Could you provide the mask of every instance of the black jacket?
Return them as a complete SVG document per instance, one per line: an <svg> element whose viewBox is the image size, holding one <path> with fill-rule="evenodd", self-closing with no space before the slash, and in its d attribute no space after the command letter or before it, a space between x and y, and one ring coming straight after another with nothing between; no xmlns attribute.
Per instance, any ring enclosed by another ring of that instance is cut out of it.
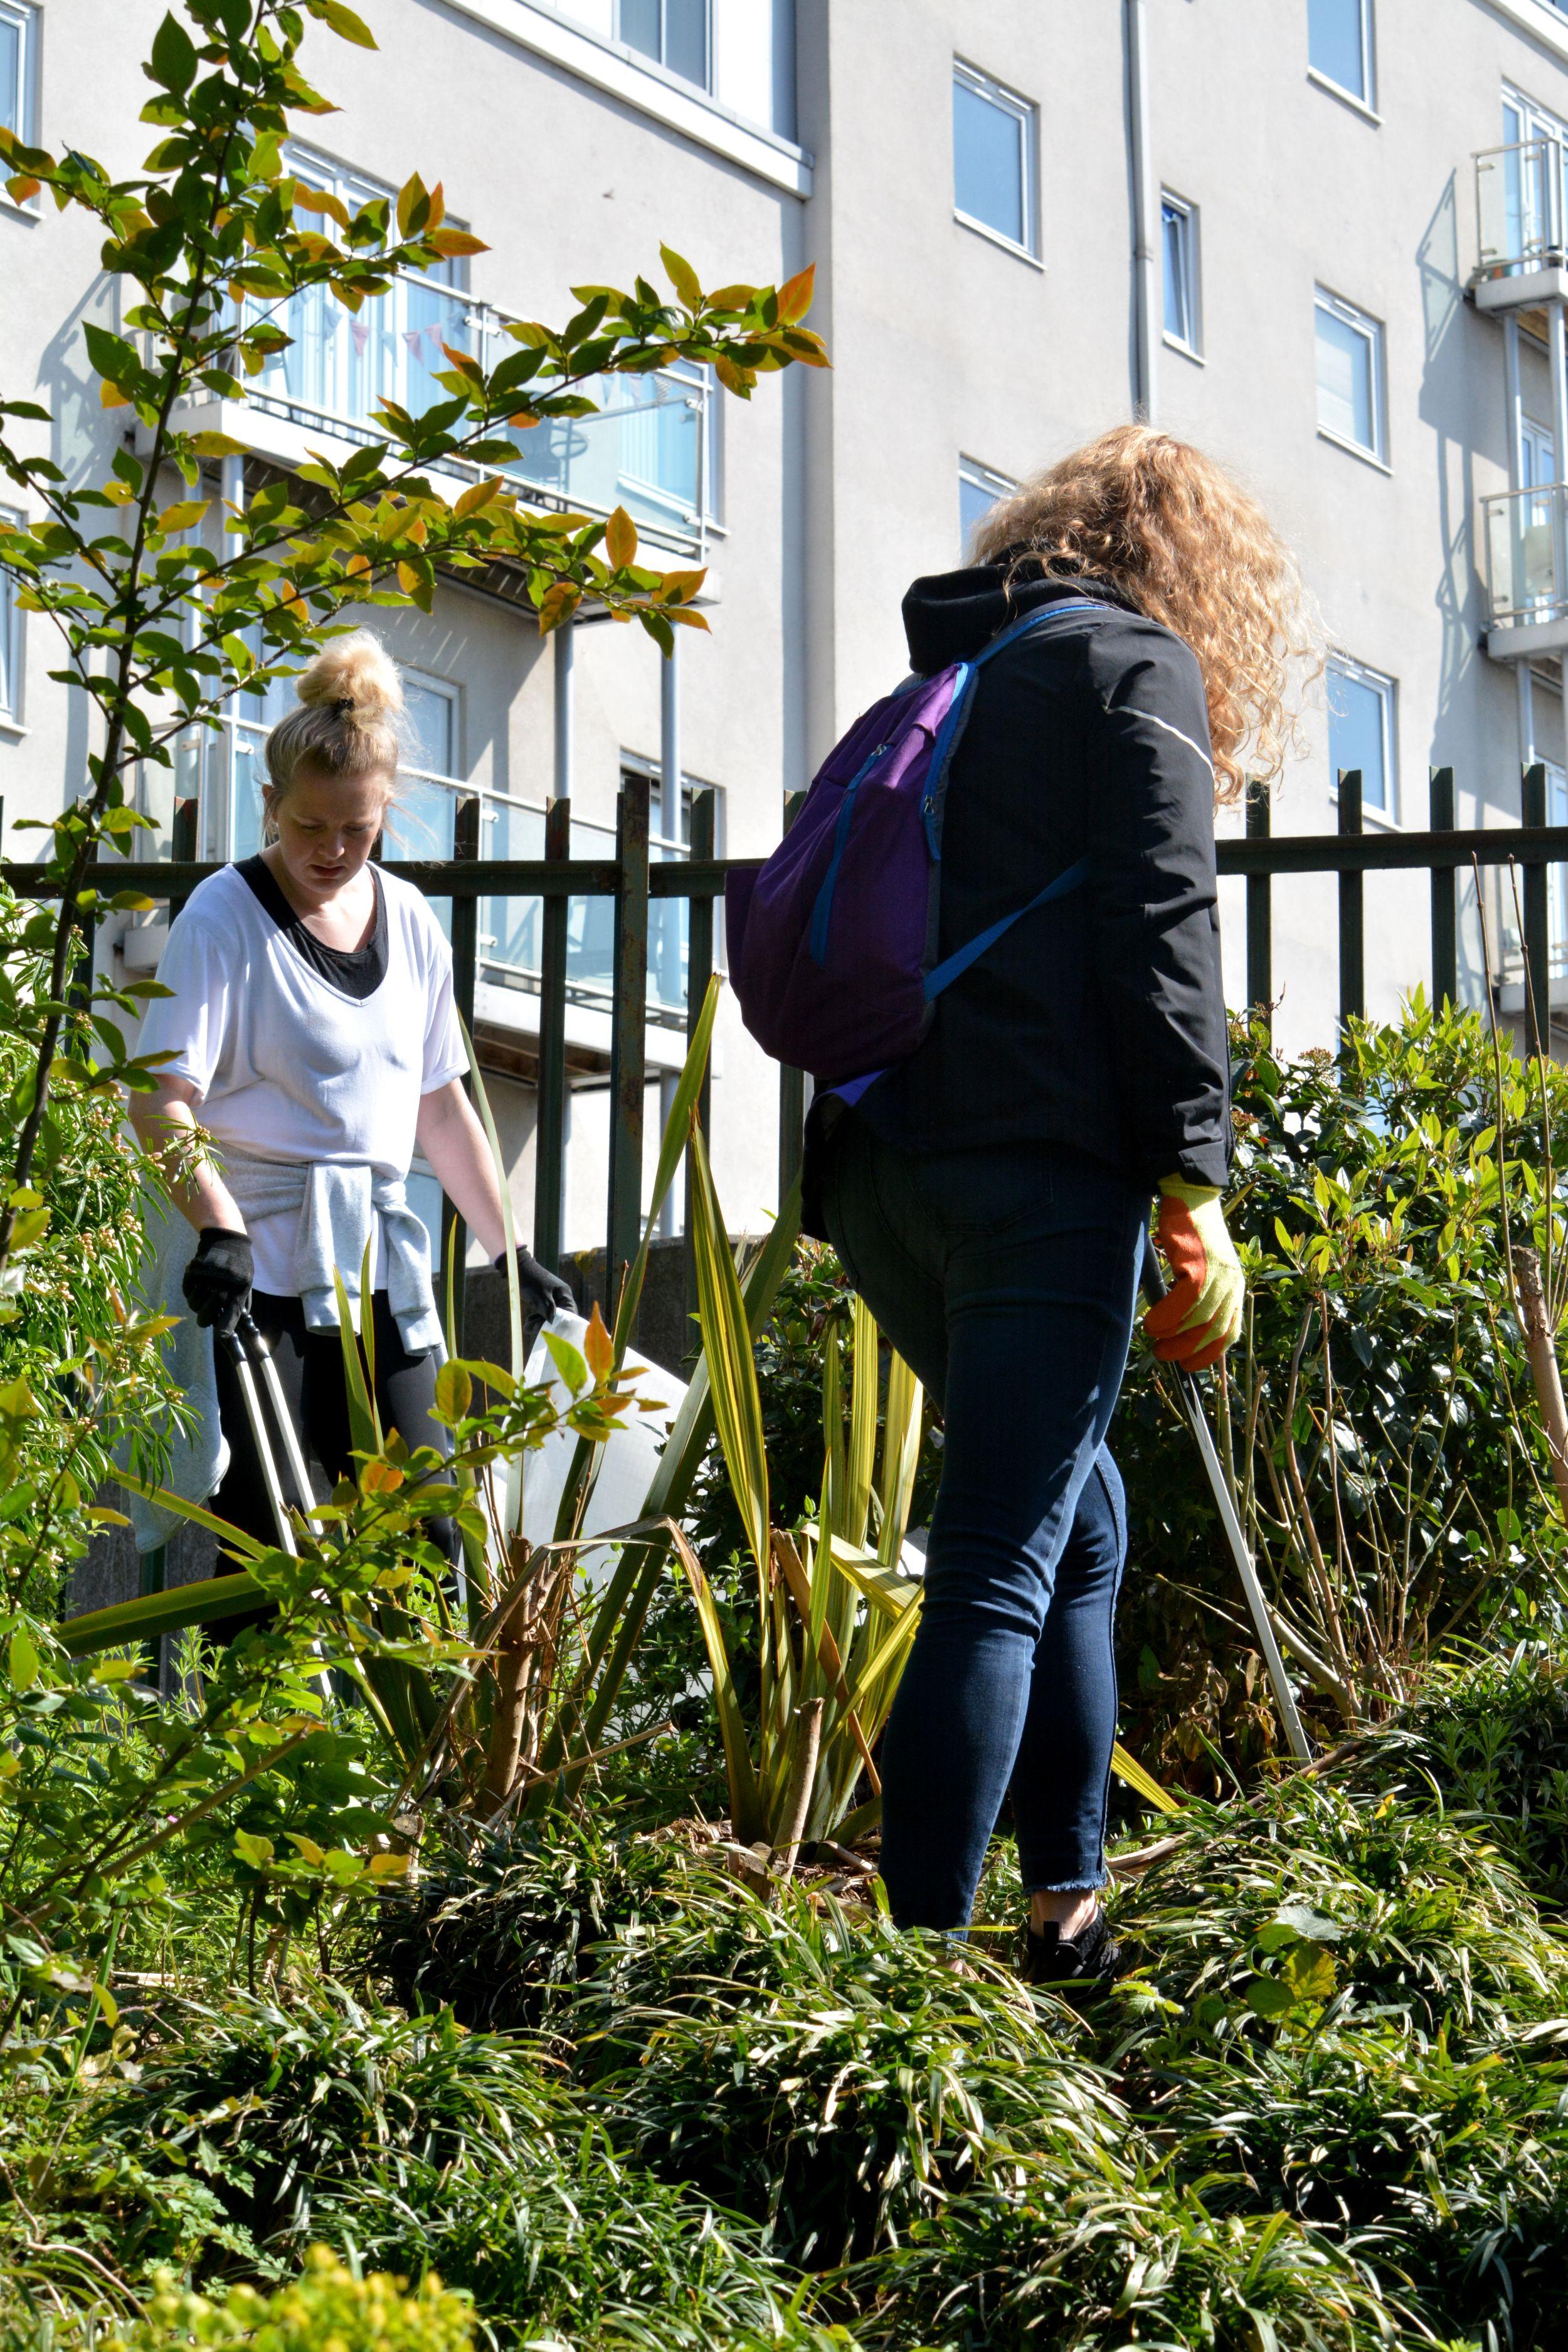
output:
<svg viewBox="0 0 1568 2352"><path fill-rule="evenodd" d="M976 567L914 582L902 605L912 665L922 675L977 652L1012 617L1051 602L1083 605L1078 619L1003 652L981 671L974 701L951 771L942 842L940 955L945 957L1088 854L1090 877L1081 887L1024 919L940 998L926 1041L861 1098L859 1111L884 1138L912 1150L1045 1139L1077 1147L1152 1189L1164 1174L1222 1186L1230 1160L1227 1039L1220 962L1213 818L1214 782L1202 674L1193 652L1172 632L1124 605L1098 611L1084 599L1115 593L1037 578L1005 589L995 568Z"/></svg>

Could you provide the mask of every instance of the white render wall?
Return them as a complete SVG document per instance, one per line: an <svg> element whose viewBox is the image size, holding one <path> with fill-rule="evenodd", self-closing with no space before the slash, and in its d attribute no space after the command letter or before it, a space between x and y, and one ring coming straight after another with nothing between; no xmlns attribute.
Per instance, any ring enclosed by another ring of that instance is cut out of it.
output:
<svg viewBox="0 0 1568 2352"><path fill-rule="evenodd" d="M306 62L342 110L303 126L312 145L394 184L416 167L490 246L470 267L475 295L526 315L565 316L572 284L656 274L661 240L686 253L706 282L780 279L813 260L834 371L763 380L751 404L722 400L722 510L710 550L712 636L681 638L682 768L724 790L724 847L754 854L777 839L783 793L800 788L837 733L904 667L899 603L910 578L957 562L959 453L1019 478L1132 411L1132 289L1122 6L1100 0L715 0L711 102L614 42L610 0L374 0L374 55L311 29ZM1160 350L1156 418L1237 467L1291 539L1334 643L1398 681L1399 817L1424 824L1429 762L1456 768L1462 824L1518 814L1515 678L1479 650L1479 499L1507 484L1502 329L1463 297L1474 254L1472 152L1500 143L1504 81L1568 117L1568 19L1541 0L1377 0L1378 120L1308 78L1306 0L1146 0L1152 174L1200 209L1204 361ZM108 299L90 229L48 207L0 211L0 386L57 407L56 456L79 479L103 472L119 426L97 408L79 330ZM519 613L445 587L433 613L375 616L399 656L458 688L461 771L473 781L542 801L552 785L552 655ZM43 0L39 135L132 171L150 144L139 68L163 0ZM1023 258L953 218L951 76L955 54L1036 101L1040 125L1040 260ZM574 812L611 825L621 757L659 755L659 658L641 632L599 624L576 634ZM1382 470L1317 435L1312 299L1320 282L1384 320L1390 467ZM44 624L27 625L25 733L0 731L7 848L29 855L17 816L52 814L85 778L84 719L57 686ZM777 1083L726 1005L718 1036L714 1158L731 1223L758 1229L775 1197ZM1326 877L1275 884L1275 971L1285 1044L1333 1042L1335 885ZM1427 974L1426 878L1416 876L1367 880L1367 998L1378 1013ZM589 1245L603 1229L605 1097L585 1092L574 1104L567 1244ZM1277 831L1333 828L1321 688L1274 811ZM1226 886L1228 993L1245 992L1240 886ZM1562 701L1542 681L1535 693L1540 751L1563 757ZM531 1105L518 1099L516 1198L531 1200ZM1543 356L1526 341L1526 409L1550 419ZM1473 923L1461 953L1478 973Z"/></svg>

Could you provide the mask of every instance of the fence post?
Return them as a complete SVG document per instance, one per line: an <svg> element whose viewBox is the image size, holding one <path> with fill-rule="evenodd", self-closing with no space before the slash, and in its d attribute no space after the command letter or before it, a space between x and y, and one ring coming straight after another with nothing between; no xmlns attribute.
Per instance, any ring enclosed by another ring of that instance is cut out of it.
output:
<svg viewBox="0 0 1568 2352"><path fill-rule="evenodd" d="M453 962L453 988L455 1005L471 1038L473 1034L477 978L479 903L476 897L454 896L450 903L450 937ZM448 1335L454 1354L462 1355L465 1344L468 1228L455 1204L444 1196L443 1220L447 1255L445 1263L453 1303L454 1330ZM479 856L480 802L478 793L459 795L454 810L453 861L473 862ZM465 1081L466 1089L471 1092L471 1082Z"/></svg>
<svg viewBox="0 0 1568 2352"><path fill-rule="evenodd" d="M1550 953L1548 911L1548 870L1545 864L1526 863L1523 869L1524 1025L1528 1052L1544 1056L1550 1052ZM1546 821L1546 771L1544 763L1534 763L1523 771L1521 781L1521 826L1530 830L1543 828Z"/></svg>
<svg viewBox="0 0 1568 2352"><path fill-rule="evenodd" d="M1431 946L1433 1005L1436 1011L1458 1000L1457 868L1439 866L1435 863L1431 869ZM1429 793L1429 826L1433 835L1455 830L1456 803L1453 768L1442 767L1430 770Z"/></svg>
<svg viewBox="0 0 1568 2352"><path fill-rule="evenodd" d="M1271 877L1266 874L1248 874L1246 884L1247 987L1249 1013L1271 1035L1272 980L1271 962ZM1258 780L1248 780L1246 792L1246 835L1251 840L1268 840L1271 828L1271 811L1268 784Z"/></svg>
<svg viewBox="0 0 1568 2352"><path fill-rule="evenodd" d="M605 1283L606 1309L613 1316L623 1270L636 1255L641 1229L648 912L649 779L628 772L622 783L617 817L609 1166Z"/></svg>
<svg viewBox="0 0 1568 2352"><path fill-rule="evenodd" d="M781 1065L779 1102L778 1196L781 1206L786 1200L801 1165L804 1146L805 1100L805 1072ZM787 834L805 803L806 793L798 792L785 796L783 831Z"/></svg>
<svg viewBox="0 0 1568 2352"><path fill-rule="evenodd" d="M1364 1013L1363 876L1359 872L1341 872L1338 880L1339 911L1339 986L1342 1042L1347 1023ZM1340 771L1338 778L1338 833L1342 838L1361 836L1363 830L1363 779L1361 771Z"/></svg>
<svg viewBox="0 0 1568 2352"><path fill-rule="evenodd" d="M715 904L711 895L689 899L687 968L687 1034L689 1040L702 1009L714 965ZM709 789L692 796L689 853L694 863L710 861L716 854L716 794ZM686 1168L684 1263L684 1305L689 1326L698 1308L691 1167L689 1154ZM698 1113L706 1141L710 1127L711 1051L699 1096Z"/></svg>
<svg viewBox="0 0 1568 2352"><path fill-rule="evenodd" d="M564 894L547 896L542 900L533 1254L543 1265L557 1270L562 1252L563 1213L566 1104L565 1026L570 901ZM546 812L544 855L550 863L566 863L571 856L571 804L568 796L552 799Z"/></svg>

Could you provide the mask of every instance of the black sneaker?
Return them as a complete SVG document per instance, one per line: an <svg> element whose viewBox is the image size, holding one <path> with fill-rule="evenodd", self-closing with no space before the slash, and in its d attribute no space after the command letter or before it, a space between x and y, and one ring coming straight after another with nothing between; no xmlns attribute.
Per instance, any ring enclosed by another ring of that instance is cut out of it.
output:
<svg viewBox="0 0 1568 2352"><path fill-rule="evenodd" d="M1112 1939L1104 1908L1097 1906L1092 1916L1076 1937L1064 1937L1056 1922L1047 1923L1041 1932L1026 1926L1018 1974L1026 1983L1066 1986L1112 1982L1121 1972L1121 1948Z"/></svg>

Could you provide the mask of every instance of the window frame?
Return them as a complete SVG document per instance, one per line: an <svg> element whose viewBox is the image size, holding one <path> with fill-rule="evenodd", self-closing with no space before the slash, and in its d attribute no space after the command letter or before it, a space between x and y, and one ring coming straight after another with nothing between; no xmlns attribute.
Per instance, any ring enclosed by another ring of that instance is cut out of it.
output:
<svg viewBox="0 0 1568 2352"><path fill-rule="evenodd" d="M1398 679L1338 649L1328 656L1325 665L1325 677L1342 677L1373 692L1379 699L1382 715L1382 741L1385 798L1381 805L1371 802L1367 796L1363 770L1363 814L1394 828L1400 824L1397 725ZM1330 709L1330 798L1338 803L1340 769L1332 758L1331 714Z"/></svg>
<svg viewBox="0 0 1568 2352"><path fill-rule="evenodd" d="M1202 301L1200 206L1164 186L1161 187L1163 341L1169 347L1201 363L1204 358ZM1184 223L1182 276L1191 338L1184 338L1173 331L1164 314L1164 280L1165 235L1167 217L1173 213Z"/></svg>
<svg viewBox="0 0 1568 2352"><path fill-rule="evenodd" d="M963 490L966 483L973 488L993 492L991 505L1016 492L1019 486L1016 479L960 451L958 475L960 493L960 548L963 560L967 562L969 535L964 532L963 525Z"/></svg>
<svg viewBox="0 0 1568 2352"><path fill-rule="evenodd" d="M1378 105L1374 0L1357 0L1362 68L1364 90L1359 93L1311 61L1310 1L1308 7L1308 78L1377 122L1381 121Z"/></svg>
<svg viewBox="0 0 1568 2352"><path fill-rule="evenodd" d="M1040 227L1039 104L957 55L952 60L952 88L962 87L1017 123L1021 140L1022 171L1021 207L1026 241L1022 242L963 209L958 200L956 142L952 157L953 218L961 225L1038 268L1043 267L1040 255Z"/></svg>
<svg viewBox="0 0 1568 2352"><path fill-rule="evenodd" d="M26 731L25 719L25 686L24 657L26 616L16 602L17 582L14 573L0 567L0 681L9 678L10 700L0 699L0 733L17 737ZM21 509L0 504L0 520L21 526L26 519Z"/></svg>
<svg viewBox="0 0 1568 2352"><path fill-rule="evenodd" d="M466 765L463 756L462 725L463 716L463 698L461 683L427 672L394 656L401 678L404 682L432 693L447 705L450 718L450 738L452 766L445 771L432 772L410 769L410 772L421 775L438 773L448 782L460 784L466 782Z"/></svg>
<svg viewBox="0 0 1568 2352"><path fill-rule="evenodd" d="M658 0L659 25L659 53L656 58L626 37L622 29L623 0L616 0L613 14L615 41L643 67L650 67L668 77L677 87L688 90L700 90L705 97L714 96L715 36L713 0L702 0L704 32L704 79L698 83L667 63L668 0Z"/></svg>
<svg viewBox="0 0 1568 2352"><path fill-rule="evenodd" d="M21 51L17 89L18 119L16 135L26 145L37 144L38 10L33 0L0 0L0 17L15 25L21 35Z"/></svg>
<svg viewBox="0 0 1568 2352"><path fill-rule="evenodd" d="M1314 287L1314 362L1318 352L1317 320L1325 314L1361 335L1368 345L1370 359L1369 377L1373 415L1373 443L1369 446L1352 439L1323 423L1320 406L1317 412L1317 436L1388 473L1392 471L1388 433L1388 406L1385 378L1385 323L1320 283ZM1314 367L1314 395L1321 400Z"/></svg>

